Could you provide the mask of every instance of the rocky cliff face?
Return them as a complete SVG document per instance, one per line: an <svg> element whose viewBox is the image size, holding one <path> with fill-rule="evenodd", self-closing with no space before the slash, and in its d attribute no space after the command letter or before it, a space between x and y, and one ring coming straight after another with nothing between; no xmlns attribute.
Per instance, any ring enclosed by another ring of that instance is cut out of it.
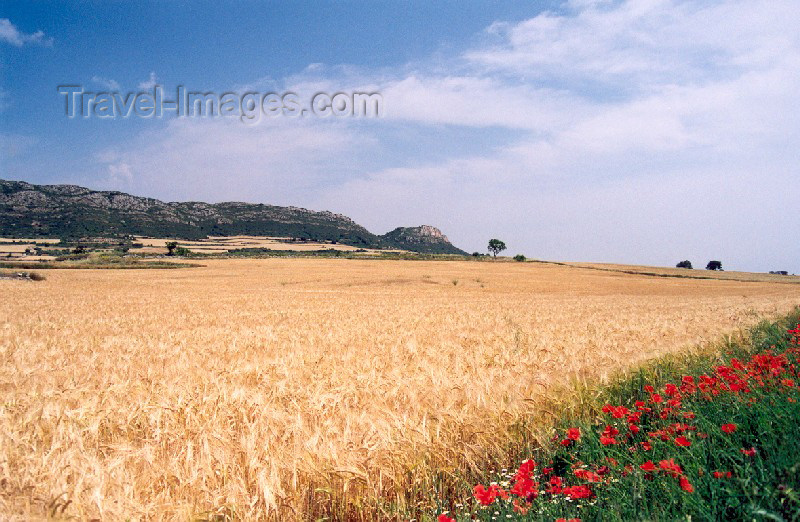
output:
<svg viewBox="0 0 800 522"><path fill-rule="evenodd" d="M302 208L232 202L213 204L198 202L164 202L114 191L96 191L73 185L35 185L23 182L0 180L0 237L103 237L129 235L197 239L209 236L253 235L302 238L324 241L335 241L346 244L374 248L398 248L422 252L464 253L451 245L443 234L434 227L399 228L383 236L373 234L346 216L325 211L317 212Z"/></svg>
<svg viewBox="0 0 800 522"><path fill-rule="evenodd" d="M388 243L394 244L404 249L422 252L455 254L466 255L466 252L462 251L451 244L448 239L438 228L428 225L424 225L416 227L399 227L388 233L380 237Z"/></svg>

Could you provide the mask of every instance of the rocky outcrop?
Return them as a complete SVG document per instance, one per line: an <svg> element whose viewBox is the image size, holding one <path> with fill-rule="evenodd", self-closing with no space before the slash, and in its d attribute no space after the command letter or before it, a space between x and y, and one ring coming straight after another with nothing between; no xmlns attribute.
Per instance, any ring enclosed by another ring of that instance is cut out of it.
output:
<svg viewBox="0 0 800 522"><path fill-rule="evenodd" d="M398 246L399 248L421 252L453 254L466 255L466 252L462 251L451 244L448 239L438 228L428 225L423 225L416 227L399 227L388 233L380 236L384 241Z"/></svg>

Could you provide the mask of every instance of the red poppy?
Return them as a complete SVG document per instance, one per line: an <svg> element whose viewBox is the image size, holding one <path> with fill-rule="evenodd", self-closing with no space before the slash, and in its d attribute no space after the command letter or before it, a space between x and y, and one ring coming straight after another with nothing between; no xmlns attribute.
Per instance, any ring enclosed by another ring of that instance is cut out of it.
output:
<svg viewBox="0 0 800 522"><path fill-rule="evenodd" d="M603 435L609 437L613 437L619 434L619 430L618 430L614 427L610 425L607 425L602 434Z"/></svg>
<svg viewBox="0 0 800 522"><path fill-rule="evenodd" d="M445 514L440 514L437 520L437 522L456 522L456 519L450 517Z"/></svg>
<svg viewBox="0 0 800 522"><path fill-rule="evenodd" d="M591 498L593 495L592 491L589 486L583 485L574 486L563 488L563 494L568 497L574 499Z"/></svg>
<svg viewBox="0 0 800 522"><path fill-rule="evenodd" d="M532 474L536 466L535 460L529 459L522 462L518 470L514 476L515 480L528 479L532 478Z"/></svg>
<svg viewBox="0 0 800 522"><path fill-rule="evenodd" d="M675 444L679 446L686 447L692 446L691 445L691 441L685 437L683 436L679 436L674 439Z"/></svg>
<svg viewBox="0 0 800 522"><path fill-rule="evenodd" d="M636 424L633 424L629 425L629 428L632 433L637 434L641 431L640 430L639 426L635 425Z"/></svg>
<svg viewBox="0 0 800 522"><path fill-rule="evenodd" d="M617 440L612 437L602 436L601 435L600 440L601 444L606 445L613 445L618 444Z"/></svg>
<svg viewBox="0 0 800 522"><path fill-rule="evenodd" d="M539 484L531 479L523 478L516 481L513 488L508 492L519 497L532 500L538 496L538 490Z"/></svg>
<svg viewBox="0 0 800 522"><path fill-rule="evenodd" d="M618 419L624 417L628 415L629 411L628 409L622 406L621 406L613 408L612 413L613 417Z"/></svg>
<svg viewBox="0 0 800 522"><path fill-rule="evenodd" d="M575 476L580 479L585 480L589 482L600 482L602 478L598 474L592 471L583 469L578 469L574 471Z"/></svg>
<svg viewBox="0 0 800 522"><path fill-rule="evenodd" d="M579 440L581 435L581 431L580 428L571 428L567 430L567 438L574 441L578 441Z"/></svg>
<svg viewBox="0 0 800 522"><path fill-rule="evenodd" d="M680 400L678 399L669 399L666 404L671 408L678 409L680 409L682 404Z"/></svg>
<svg viewBox="0 0 800 522"><path fill-rule="evenodd" d="M663 460L658 463L661 469L674 476L682 475L682 469L679 465L674 462L674 459L667 460Z"/></svg>
<svg viewBox="0 0 800 522"><path fill-rule="evenodd" d="M650 442L649 441L645 441L641 443L642 447L645 451L650 451L652 450L652 446Z"/></svg>
<svg viewBox="0 0 800 522"><path fill-rule="evenodd" d="M725 424L721 426L721 430L726 433L732 433L736 431L737 429L737 425L735 424L729 423L731 424Z"/></svg>
<svg viewBox="0 0 800 522"><path fill-rule="evenodd" d="M483 505L490 505L494 502L497 497L499 492L503 491L495 484L492 485L487 489L481 484L475 486L474 491L474 497Z"/></svg>
<svg viewBox="0 0 800 522"><path fill-rule="evenodd" d="M682 476L681 476L679 480L680 486L683 490L689 493L695 492L693 487L686 477Z"/></svg>
<svg viewBox="0 0 800 522"><path fill-rule="evenodd" d="M751 457L756 455L756 453L757 453L755 448L745 449L744 448L740 450L742 454L746 455Z"/></svg>
<svg viewBox="0 0 800 522"><path fill-rule="evenodd" d="M641 465L640 466L641 469L645 471L650 472L656 471L656 467L654 463L650 460L648 460L648 461Z"/></svg>
<svg viewBox="0 0 800 522"><path fill-rule="evenodd" d="M557 476L552 476L549 482L549 487L545 491L553 495L562 493L562 487L563 483L562 478Z"/></svg>

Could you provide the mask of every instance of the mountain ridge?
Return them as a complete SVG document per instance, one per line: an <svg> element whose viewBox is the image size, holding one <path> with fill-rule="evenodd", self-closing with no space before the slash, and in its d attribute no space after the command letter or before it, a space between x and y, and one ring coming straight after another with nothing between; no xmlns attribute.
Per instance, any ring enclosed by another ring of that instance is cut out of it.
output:
<svg viewBox="0 0 800 522"><path fill-rule="evenodd" d="M417 227L399 227L383 235L375 235L345 215L328 211L316 211L294 206L281 206L231 201L218 203L192 202L165 202L154 198L132 195L118 191L96 191L76 185L37 185L22 181L0 180L0 236L25 237L115 237L129 235L199 239L211 236L227 236L242 235L287 237L336 242L364 248L397 248L425 253L467 254L455 246L435 227L424 225Z"/></svg>

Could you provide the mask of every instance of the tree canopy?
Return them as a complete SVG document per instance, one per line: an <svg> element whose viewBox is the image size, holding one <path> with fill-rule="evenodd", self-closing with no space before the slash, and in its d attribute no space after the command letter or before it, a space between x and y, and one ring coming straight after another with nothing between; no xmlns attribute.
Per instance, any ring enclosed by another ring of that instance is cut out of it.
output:
<svg viewBox="0 0 800 522"><path fill-rule="evenodd" d="M506 249L506 246L504 242L498 239L490 239L488 245L488 249L493 255L495 257L502 251Z"/></svg>

